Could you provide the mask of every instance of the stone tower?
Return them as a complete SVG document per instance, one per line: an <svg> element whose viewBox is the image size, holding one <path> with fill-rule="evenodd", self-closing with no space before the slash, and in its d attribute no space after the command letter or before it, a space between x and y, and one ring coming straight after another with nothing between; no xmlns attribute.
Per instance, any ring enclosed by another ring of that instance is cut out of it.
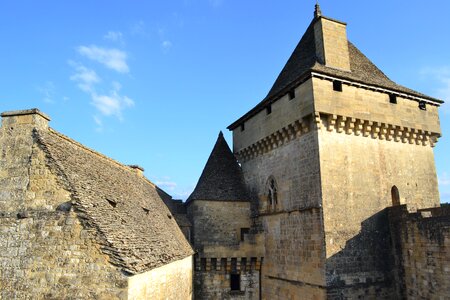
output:
<svg viewBox="0 0 450 300"><path fill-rule="evenodd" d="M432 147L440 136L438 109L441 101L396 84L381 71L347 39L345 23L323 16L317 7L312 21L266 97L252 109L228 127L233 133L233 149L240 162L247 187L253 196L259 220L262 224L264 233L264 261L261 284L263 299L297 299L361 297L394 298L395 290L392 277L393 265L389 258L390 244L388 223L385 211L387 207L404 204L413 209L439 206L439 195Z"/></svg>
<svg viewBox="0 0 450 300"><path fill-rule="evenodd" d="M258 299L260 294L259 275L261 260L263 252L258 245L263 245L260 240L263 236L253 233L250 215L250 200L245 185L241 168L223 136L221 131L195 189L186 202L187 215L192 225L191 243L197 253L195 257L194 287L195 299L228 299L236 297L240 299Z"/></svg>

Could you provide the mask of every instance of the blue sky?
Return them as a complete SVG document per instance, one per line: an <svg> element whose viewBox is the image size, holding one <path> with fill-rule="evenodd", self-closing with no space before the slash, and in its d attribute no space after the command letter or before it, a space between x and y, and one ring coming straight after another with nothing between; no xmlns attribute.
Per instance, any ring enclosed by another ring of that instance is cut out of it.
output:
<svg viewBox="0 0 450 300"><path fill-rule="evenodd" d="M232 135L225 128L260 101L266 94L311 20L315 1L274 0L246 1L216 0L120 1L5 1L0 2L0 64L1 70L0 93L0 111L37 107L52 117L52 127L76 140L125 164L138 164L144 167L146 176L176 198L186 198L195 186L218 134L222 129L230 144ZM320 0L323 14L347 22L348 38L395 82L450 102L450 1L342 1ZM450 108L446 103L440 110L443 138L436 144L435 153L442 202L450 202Z"/></svg>

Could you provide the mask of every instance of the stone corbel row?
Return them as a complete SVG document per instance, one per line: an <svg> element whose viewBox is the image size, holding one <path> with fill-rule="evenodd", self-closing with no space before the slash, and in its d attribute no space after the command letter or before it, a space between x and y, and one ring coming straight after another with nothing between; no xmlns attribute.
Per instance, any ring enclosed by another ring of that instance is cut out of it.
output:
<svg viewBox="0 0 450 300"><path fill-rule="evenodd" d="M239 160L244 161L248 160L263 154L273 149L277 148L290 141L310 131L310 122L305 119L300 119L275 132L251 145L243 149L237 153Z"/></svg>
<svg viewBox="0 0 450 300"><path fill-rule="evenodd" d="M333 132L351 134L358 136L370 137L376 139L399 142L434 147L437 142L438 136L428 131L412 128L365 120L350 117L335 115L325 115L320 119L325 120L324 125L328 131Z"/></svg>
<svg viewBox="0 0 450 300"><path fill-rule="evenodd" d="M214 258L201 258L197 257L195 260L195 266L194 264L195 271L223 271L227 272L236 271L246 271L255 270L259 271L260 270L263 259L262 257L245 257L244 259L240 257L233 258L236 260L236 264L233 268L232 258L227 257L228 258L215 258L215 265L212 261ZM222 265L222 259L226 259L226 265ZM235 270L231 269L235 268Z"/></svg>

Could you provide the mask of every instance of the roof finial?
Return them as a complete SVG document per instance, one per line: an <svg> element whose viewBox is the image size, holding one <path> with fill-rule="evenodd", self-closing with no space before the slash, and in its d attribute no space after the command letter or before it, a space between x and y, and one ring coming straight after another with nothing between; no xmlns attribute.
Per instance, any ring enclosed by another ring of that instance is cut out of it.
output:
<svg viewBox="0 0 450 300"><path fill-rule="evenodd" d="M314 17L317 18L321 16L322 15L320 7L319 2L320 1L316 0L315 10L314 13Z"/></svg>

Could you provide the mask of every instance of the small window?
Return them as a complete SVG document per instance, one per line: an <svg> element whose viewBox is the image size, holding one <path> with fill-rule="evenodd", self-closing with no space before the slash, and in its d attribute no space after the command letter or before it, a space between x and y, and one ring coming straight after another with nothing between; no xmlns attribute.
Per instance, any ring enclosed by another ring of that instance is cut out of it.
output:
<svg viewBox="0 0 450 300"><path fill-rule="evenodd" d="M217 270L217 258L211 258L211 270Z"/></svg>
<svg viewBox="0 0 450 300"><path fill-rule="evenodd" d="M392 94L389 94L389 102L392 104L397 104L397 99L396 95Z"/></svg>
<svg viewBox="0 0 450 300"><path fill-rule="evenodd" d="M241 236L240 234L241 241L244 241L244 235L249 233L250 229L248 228L241 228Z"/></svg>
<svg viewBox="0 0 450 300"><path fill-rule="evenodd" d="M272 178L270 178L268 182L268 195L267 193L268 201L268 209L274 211L275 211L278 203L278 192L277 185L274 179Z"/></svg>
<svg viewBox="0 0 450 300"><path fill-rule="evenodd" d="M226 272L227 270L227 258L221 258L221 270L222 270Z"/></svg>
<svg viewBox="0 0 450 300"><path fill-rule="evenodd" d="M290 92L289 90L288 97L289 95L289 100L293 100L295 97L295 90L291 90Z"/></svg>
<svg viewBox="0 0 450 300"><path fill-rule="evenodd" d="M201 258L201 262L200 260L201 266L201 271L206 271L206 258Z"/></svg>
<svg viewBox="0 0 450 300"><path fill-rule="evenodd" d="M397 206L400 205L400 197L398 188L394 185L391 189L392 204L393 206Z"/></svg>
<svg viewBox="0 0 450 300"><path fill-rule="evenodd" d="M333 90L335 91L342 92L342 82L340 81L333 81Z"/></svg>
<svg viewBox="0 0 450 300"><path fill-rule="evenodd" d="M426 102L424 101L419 101L419 106L418 106L420 110L426 110Z"/></svg>
<svg viewBox="0 0 450 300"><path fill-rule="evenodd" d="M244 131L245 129L245 123L242 123L240 126L241 131Z"/></svg>
<svg viewBox="0 0 450 300"><path fill-rule="evenodd" d="M271 114L272 110L270 103L267 107L266 105L266 113L267 115Z"/></svg>
<svg viewBox="0 0 450 300"><path fill-rule="evenodd" d="M240 274L239 274L234 273L230 274L230 285L231 291L240 291Z"/></svg>
<svg viewBox="0 0 450 300"><path fill-rule="evenodd" d="M237 270L237 258L231 258L231 270L232 272L236 272Z"/></svg>
<svg viewBox="0 0 450 300"><path fill-rule="evenodd" d="M250 264L251 269L254 270L256 269L257 259L256 257L251 257Z"/></svg>
<svg viewBox="0 0 450 300"><path fill-rule="evenodd" d="M246 257L242 257L241 260L241 270L245 272L247 268L247 259Z"/></svg>

